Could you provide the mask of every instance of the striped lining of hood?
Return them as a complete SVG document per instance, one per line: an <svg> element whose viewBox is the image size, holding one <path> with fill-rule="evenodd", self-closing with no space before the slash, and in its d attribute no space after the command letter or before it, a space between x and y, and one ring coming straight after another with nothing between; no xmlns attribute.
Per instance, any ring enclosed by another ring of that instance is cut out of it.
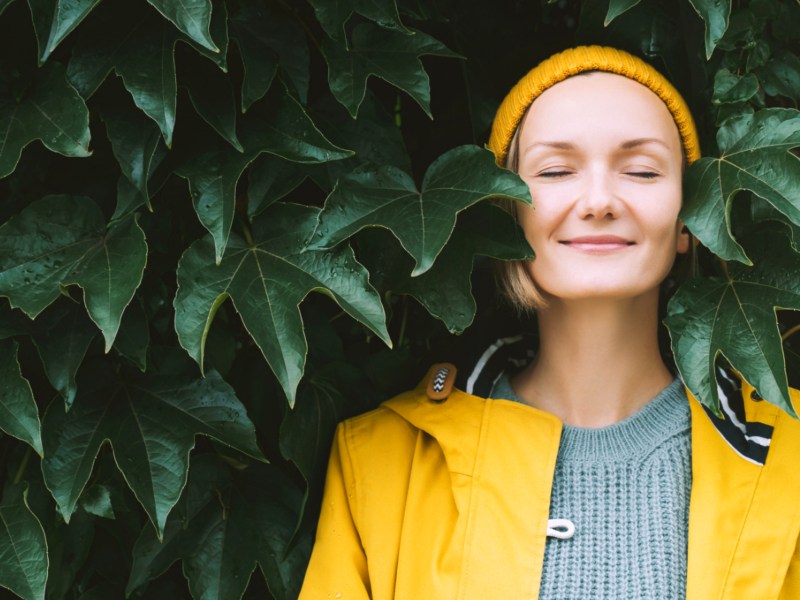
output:
<svg viewBox="0 0 800 600"><path fill-rule="evenodd" d="M750 399L743 398L741 378L731 369L718 366L716 371L717 389L723 416L719 417L703 405L704 411L716 429L733 451L746 460L759 465L765 465L771 442L774 428L770 425L755 421L747 421L745 403L762 401L754 393ZM528 334L519 334L497 339L482 352L474 364L459 368L455 386L469 394L485 398L489 396L498 378L505 372L512 374L520 370L531 361L535 354L535 337Z"/></svg>

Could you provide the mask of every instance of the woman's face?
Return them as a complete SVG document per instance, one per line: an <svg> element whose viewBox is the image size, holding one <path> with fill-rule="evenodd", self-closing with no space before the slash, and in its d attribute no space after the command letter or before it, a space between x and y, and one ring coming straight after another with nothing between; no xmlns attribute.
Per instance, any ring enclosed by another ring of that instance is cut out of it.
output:
<svg viewBox="0 0 800 600"><path fill-rule="evenodd" d="M682 233L678 215L681 205L682 155L679 135L669 110L653 92L637 82L615 74L598 72L570 78L548 89L532 103L519 132L518 172L530 188L534 208L520 208L520 222L537 257L527 266L535 282L546 297L566 299L623 298L656 292L674 262L676 252L687 252L689 243L688 234Z"/></svg>

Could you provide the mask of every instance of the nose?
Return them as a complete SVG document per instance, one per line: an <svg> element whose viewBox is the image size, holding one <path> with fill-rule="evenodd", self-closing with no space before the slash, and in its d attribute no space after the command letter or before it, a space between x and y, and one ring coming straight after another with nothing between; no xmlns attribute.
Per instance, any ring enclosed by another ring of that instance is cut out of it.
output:
<svg viewBox="0 0 800 600"><path fill-rule="evenodd" d="M580 219L618 219L621 203L612 180L612 175L604 169L595 169L587 173L576 206Z"/></svg>

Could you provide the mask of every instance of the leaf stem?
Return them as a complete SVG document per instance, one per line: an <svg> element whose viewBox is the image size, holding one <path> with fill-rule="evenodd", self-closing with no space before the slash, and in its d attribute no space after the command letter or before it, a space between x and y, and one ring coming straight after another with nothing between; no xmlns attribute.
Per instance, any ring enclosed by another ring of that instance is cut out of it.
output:
<svg viewBox="0 0 800 600"><path fill-rule="evenodd" d="M723 272L725 277L730 280L730 277L728 269L727 261L724 261L726 260L720 258L719 261Z"/></svg>
<svg viewBox="0 0 800 600"><path fill-rule="evenodd" d="M797 333L800 329L800 324L798 324L792 327L781 336L783 342L784 342L795 333Z"/></svg>
<svg viewBox="0 0 800 600"><path fill-rule="evenodd" d="M13 485L18 484L21 480L28 463L32 450L30 446L27 446L26 451L18 468L13 480Z"/></svg>
<svg viewBox="0 0 800 600"><path fill-rule="evenodd" d="M248 245L252 248L256 246L255 245L251 229L249 223L247 219L243 217L241 213L236 216L238 216L242 226L242 232Z"/></svg>

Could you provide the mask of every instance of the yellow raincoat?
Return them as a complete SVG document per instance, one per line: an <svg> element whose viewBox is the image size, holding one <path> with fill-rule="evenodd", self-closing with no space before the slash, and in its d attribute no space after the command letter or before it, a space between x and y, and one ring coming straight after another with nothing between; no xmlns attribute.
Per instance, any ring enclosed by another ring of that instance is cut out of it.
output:
<svg viewBox="0 0 800 600"><path fill-rule="evenodd" d="M419 387L384 403L374 411L340 424L334 441L316 541L300 596L301 600L354 599L440 600L537 599L540 585L552 481L562 426L557 417L517 402L489 400L453 389L438 395L445 399L430 400L435 367ZM752 400L753 389L743 382L741 404L748 429L735 444L725 432L732 422L714 419L690 394L692 429L692 485L689 522L687 600L731 599L800 600L800 423L767 402ZM742 450L757 436L756 450L764 450L762 465ZM800 406L800 393L792 389L794 406Z"/></svg>

